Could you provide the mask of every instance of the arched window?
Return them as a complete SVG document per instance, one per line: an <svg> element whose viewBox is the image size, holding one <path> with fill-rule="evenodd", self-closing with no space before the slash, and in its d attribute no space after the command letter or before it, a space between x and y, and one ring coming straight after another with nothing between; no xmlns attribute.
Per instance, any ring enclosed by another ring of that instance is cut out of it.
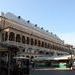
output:
<svg viewBox="0 0 75 75"><path fill-rule="evenodd" d="M42 40L42 45L40 46L44 47L44 42Z"/></svg>
<svg viewBox="0 0 75 75"><path fill-rule="evenodd" d="M52 48L52 44L50 43L48 44L50 44L49 48L51 49Z"/></svg>
<svg viewBox="0 0 75 75"><path fill-rule="evenodd" d="M33 38L31 38L31 45L35 44L34 43Z"/></svg>
<svg viewBox="0 0 75 75"><path fill-rule="evenodd" d="M37 39L35 39L35 45L37 45Z"/></svg>
<svg viewBox="0 0 75 75"><path fill-rule="evenodd" d="M8 32L5 32L5 42L8 38Z"/></svg>
<svg viewBox="0 0 75 75"><path fill-rule="evenodd" d="M26 44L25 43L25 36L22 36L22 43Z"/></svg>
<svg viewBox="0 0 75 75"><path fill-rule="evenodd" d="M41 44L40 40L38 40L38 46L42 45Z"/></svg>
<svg viewBox="0 0 75 75"><path fill-rule="evenodd" d="M29 44L29 37L27 37L27 44Z"/></svg>
<svg viewBox="0 0 75 75"><path fill-rule="evenodd" d="M23 49L23 52L25 52L25 49Z"/></svg>
<svg viewBox="0 0 75 75"><path fill-rule="evenodd" d="M21 39L20 34L17 34L16 37L16 42L21 42Z"/></svg>
<svg viewBox="0 0 75 75"><path fill-rule="evenodd" d="M11 32L9 34L9 40L11 41L15 41L15 33Z"/></svg>
<svg viewBox="0 0 75 75"><path fill-rule="evenodd" d="M46 52L46 55L49 55L49 52Z"/></svg>
<svg viewBox="0 0 75 75"><path fill-rule="evenodd" d="M48 48L48 42L46 45L46 48Z"/></svg>
<svg viewBox="0 0 75 75"><path fill-rule="evenodd" d="M25 56L28 58L29 58L29 55Z"/></svg>
<svg viewBox="0 0 75 75"><path fill-rule="evenodd" d="M45 48L47 48L47 43L45 41Z"/></svg>
<svg viewBox="0 0 75 75"><path fill-rule="evenodd" d="M48 48L50 48L50 44L48 42Z"/></svg>
<svg viewBox="0 0 75 75"><path fill-rule="evenodd" d="M4 33L2 33L2 41L4 41Z"/></svg>
<svg viewBox="0 0 75 75"><path fill-rule="evenodd" d="M44 54L44 51L39 51L39 54Z"/></svg>
<svg viewBox="0 0 75 75"><path fill-rule="evenodd" d="M53 48L53 43L51 46L52 50Z"/></svg>
<svg viewBox="0 0 75 75"><path fill-rule="evenodd" d="M35 58L33 57L35 56L31 56L31 59Z"/></svg>

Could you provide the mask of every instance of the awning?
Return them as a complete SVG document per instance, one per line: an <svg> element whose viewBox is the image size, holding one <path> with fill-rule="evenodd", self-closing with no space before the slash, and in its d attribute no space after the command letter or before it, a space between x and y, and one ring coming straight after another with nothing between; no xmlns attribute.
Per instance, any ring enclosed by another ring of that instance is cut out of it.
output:
<svg viewBox="0 0 75 75"><path fill-rule="evenodd" d="M64 56L56 56L48 57L44 56L40 57L37 57L32 60L36 61L41 61L48 60L46 61L51 60L66 60L70 59L75 55L66 55Z"/></svg>

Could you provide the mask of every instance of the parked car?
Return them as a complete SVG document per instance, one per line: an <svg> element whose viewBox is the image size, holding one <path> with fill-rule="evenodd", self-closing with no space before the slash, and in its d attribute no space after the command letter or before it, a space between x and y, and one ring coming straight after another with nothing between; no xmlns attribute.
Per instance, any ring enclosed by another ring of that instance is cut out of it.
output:
<svg viewBox="0 0 75 75"><path fill-rule="evenodd" d="M75 70L75 62L73 62L72 66L72 70Z"/></svg>

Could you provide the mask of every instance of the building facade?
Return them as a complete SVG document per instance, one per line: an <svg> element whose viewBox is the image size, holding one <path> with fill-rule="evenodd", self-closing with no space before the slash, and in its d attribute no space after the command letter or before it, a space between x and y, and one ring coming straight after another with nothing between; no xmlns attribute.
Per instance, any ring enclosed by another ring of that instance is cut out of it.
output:
<svg viewBox="0 0 75 75"><path fill-rule="evenodd" d="M5 46L9 48L10 46L13 52L16 52L16 55L29 56L35 56L33 57L40 55L50 55L50 56L54 54L60 55L67 54L68 54L69 50L69 49L66 45L65 47L64 41L63 41L56 35L47 31L46 31L42 28L37 27L37 24L33 25L35 24L31 24L29 20L27 21L26 21L19 16L16 16L11 13L7 12L9 13L4 14L6 13L1 13L0 20L0 44L4 46L5 48Z"/></svg>

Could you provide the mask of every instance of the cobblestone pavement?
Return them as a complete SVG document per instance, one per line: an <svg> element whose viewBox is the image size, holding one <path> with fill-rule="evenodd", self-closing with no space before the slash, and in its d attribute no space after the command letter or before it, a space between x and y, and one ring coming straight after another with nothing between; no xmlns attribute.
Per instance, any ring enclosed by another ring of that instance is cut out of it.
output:
<svg viewBox="0 0 75 75"><path fill-rule="evenodd" d="M33 71L29 74L32 75L75 75L75 70L71 70L69 69L65 70L61 70L49 69L38 69L34 70L31 70Z"/></svg>

